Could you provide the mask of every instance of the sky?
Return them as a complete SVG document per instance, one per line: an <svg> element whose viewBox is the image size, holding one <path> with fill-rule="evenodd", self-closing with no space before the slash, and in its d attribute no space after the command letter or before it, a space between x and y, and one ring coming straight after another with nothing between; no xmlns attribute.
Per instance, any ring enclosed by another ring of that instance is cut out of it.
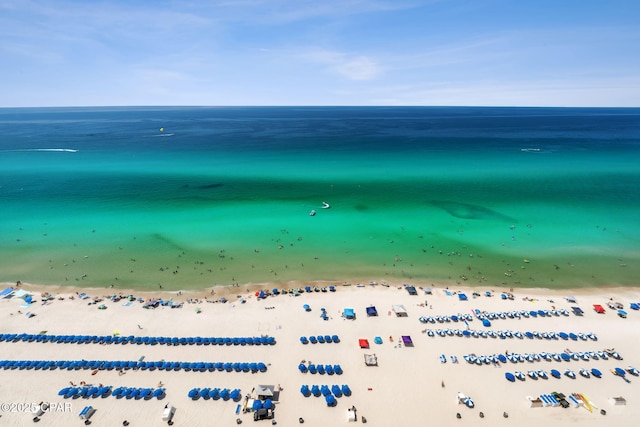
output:
<svg viewBox="0 0 640 427"><path fill-rule="evenodd" d="M0 107L196 105L216 106L281 105L573 106L640 107L640 0L197 0L0 0Z"/></svg>

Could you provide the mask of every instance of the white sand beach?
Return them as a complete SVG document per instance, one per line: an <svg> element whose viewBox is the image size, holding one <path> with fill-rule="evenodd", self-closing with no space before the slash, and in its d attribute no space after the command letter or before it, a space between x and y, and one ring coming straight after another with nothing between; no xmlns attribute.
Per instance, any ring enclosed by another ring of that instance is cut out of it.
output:
<svg viewBox="0 0 640 427"><path fill-rule="evenodd" d="M612 368L640 367L640 345L636 339L640 321L640 311L631 310L628 304L640 302L640 288L557 291L542 289L515 289L512 299L502 299L500 288L431 287L431 295L416 283L417 295L409 295L401 283L382 285L354 285L333 284L337 291L279 295L258 299L254 292L272 290L276 285L254 285L177 294L134 293L144 301L157 297L185 303L181 308L143 309L143 302L112 301L103 297L128 292L111 289L76 289L4 284L33 294L33 303L25 308L21 297L0 298L0 334L17 334L173 337L275 337L275 345L168 345L30 342L0 342L1 360L43 360L221 362L264 362L267 372L194 372L139 369L124 370L62 369L0 369L1 425L6 426L33 425L32 406L41 402L52 402L50 411L39 416L39 425L66 427L83 423L78 414L89 404L96 410L89 420L92 426L158 426L168 424L161 419L166 405L177 408L172 423L177 426L234 425L238 422L254 424L253 413L242 411L246 394L255 397L257 385L274 385L275 420L262 420L255 425L298 425L301 417L307 426L347 426L351 408L356 408L357 422L376 426L461 425L567 426L634 425L640 414L640 378L626 372L624 378L611 373ZM599 352L607 349L619 353L624 360L613 359L489 363L481 365L466 363L464 355L522 354ZM167 390L164 399L134 399L108 397L64 399L57 392L72 385L157 388L160 383ZM465 322L421 323L420 317L469 314L475 309L489 313L567 309L571 314L497 319L486 328L478 318ZM598 339L499 338L464 336L429 336L428 330L446 329L465 331L557 332L594 334ZM594 406L592 413L584 407L531 407L527 398L554 392L583 394ZM505 372L537 370L573 370L577 375L581 368L601 370L602 378L566 377L508 382ZM328 407L324 397L302 396L301 385L347 385L353 394L336 398L337 405ZM241 389L241 401L188 398L191 388ZM300 373L299 364L342 366L342 375ZM338 335L340 343L300 343L300 337ZM612 300L622 304L628 316L624 319L606 305ZM475 404L472 409L458 402L457 393L471 397ZM378 366L365 366L364 354L376 354ZM408 316L397 317L391 307L402 304ZM356 319L344 319L343 309L354 308ZM378 317L367 317L366 307L376 306ZM51 292L53 299L43 304L40 292ZM613 405L612 397L624 397L627 405ZM412 338L413 346L399 344L403 335ZM601 304L607 312L597 315L592 304ZM358 339L368 339L371 348L361 349ZM572 307L582 307L583 317L572 314ZM463 291L469 299L460 301L458 293ZM567 302L567 295L574 295L577 303ZM328 320L321 319L321 309L326 309ZM214 302L224 295L226 303ZM95 297L104 299L89 305ZM491 298L484 293L494 290Z"/></svg>

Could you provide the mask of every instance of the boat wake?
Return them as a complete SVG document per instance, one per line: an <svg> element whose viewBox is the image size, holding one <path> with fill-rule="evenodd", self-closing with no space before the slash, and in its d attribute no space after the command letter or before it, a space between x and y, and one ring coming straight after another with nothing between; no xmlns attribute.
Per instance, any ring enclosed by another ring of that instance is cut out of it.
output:
<svg viewBox="0 0 640 427"><path fill-rule="evenodd" d="M80 150L75 149L65 148L33 148L31 149L22 149L4 150L1 151L5 152L64 152L75 153L79 151Z"/></svg>

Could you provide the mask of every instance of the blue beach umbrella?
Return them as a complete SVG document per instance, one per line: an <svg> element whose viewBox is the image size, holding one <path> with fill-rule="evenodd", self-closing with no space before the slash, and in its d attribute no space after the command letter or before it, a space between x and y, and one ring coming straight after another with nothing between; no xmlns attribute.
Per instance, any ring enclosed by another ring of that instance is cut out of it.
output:
<svg viewBox="0 0 640 427"><path fill-rule="evenodd" d="M337 397L341 397L342 395L342 391L340 387L338 385L334 384L331 388L332 393Z"/></svg>
<svg viewBox="0 0 640 427"><path fill-rule="evenodd" d="M342 393L346 396L350 396L352 392L351 391L348 385L344 384L341 387L341 389Z"/></svg>
<svg viewBox="0 0 640 427"><path fill-rule="evenodd" d="M209 397L212 399L216 400L220 398L220 388L213 388L209 393Z"/></svg>
<svg viewBox="0 0 640 427"><path fill-rule="evenodd" d="M327 394L329 395L325 395L325 400L328 406L334 406L338 403L337 402L335 398L332 394Z"/></svg>
<svg viewBox="0 0 640 427"><path fill-rule="evenodd" d="M304 384L306 385L302 385L300 390L301 394L305 397L309 397L311 394L311 392L308 386L308 385Z"/></svg>
<svg viewBox="0 0 640 427"><path fill-rule="evenodd" d="M314 396L318 397L322 394L319 386L317 385L313 385L311 388L311 392Z"/></svg>
<svg viewBox="0 0 640 427"><path fill-rule="evenodd" d="M230 391L227 387L220 392L220 398L222 398L224 400L228 400L230 396Z"/></svg>
<svg viewBox="0 0 640 427"><path fill-rule="evenodd" d="M512 382L515 382L515 377L512 373L508 372L505 373L505 377L508 381Z"/></svg>

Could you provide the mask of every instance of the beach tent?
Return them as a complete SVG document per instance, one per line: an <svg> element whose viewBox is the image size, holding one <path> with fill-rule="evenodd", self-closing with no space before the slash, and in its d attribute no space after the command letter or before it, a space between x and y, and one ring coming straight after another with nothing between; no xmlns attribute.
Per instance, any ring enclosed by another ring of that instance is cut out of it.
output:
<svg viewBox="0 0 640 427"><path fill-rule="evenodd" d="M27 297L31 297L32 295L28 292L22 289L17 289L19 290L15 290L15 291L13 294L14 297L26 300Z"/></svg>
<svg viewBox="0 0 640 427"><path fill-rule="evenodd" d="M605 313L605 309L601 306L603 305L595 304L593 306L595 311L600 314L601 314Z"/></svg>
<svg viewBox="0 0 640 427"><path fill-rule="evenodd" d="M466 294L459 292L461 293L458 293L459 300L462 301L467 301L468 299L466 295Z"/></svg>
<svg viewBox="0 0 640 427"><path fill-rule="evenodd" d="M274 397L274 393L275 387L272 385L258 385L256 388L256 392L259 399L263 400L264 399L273 399Z"/></svg>
<svg viewBox="0 0 640 427"><path fill-rule="evenodd" d="M618 310L617 312L618 316L620 316L622 318L626 318L627 316L627 312L623 310Z"/></svg>
<svg viewBox="0 0 640 427"><path fill-rule="evenodd" d="M360 348L369 348L369 343L367 339L359 339L359 344Z"/></svg>
<svg viewBox="0 0 640 427"><path fill-rule="evenodd" d="M568 303L575 303L573 304L577 303L577 299L573 296L566 296L565 298Z"/></svg>
<svg viewBox="0 0 640 427"><path fill-rule="evenodd" d="M343 316L347 319L355 319L356 317L355 312L353 308L345 308L343 312Z"/></svg>
<svg viewBox="0 0 640 427"><path fill-rule="evenodd" d="M402 341L405 346L413 346L413 344L412 340L410 336L403 336L405 335L401 336Z"/></svg>
<svg viewBox="0 0 640 427"><path fill-rule="evenodd" d="M571 308L574 314L574 315L578 316L582 316L584 314L583 310L579 307L576 306L572 306Z"/></svg>
<svg viewBox="0 0 640 427"><path fill-rule="evenodd" d="M0 297L4 298L8 298L12 297L14 293L14 289L10 287L9 287L0 292Z"/></svg>
<svg viewBox="0 0 640 427"><path fill-rule="evenodd" d="M374 354L366 354L364 355L365 365L368 366L377 366L377 356Z"/></svg>
<svg viewBox="0 0 640 427"><path fill-rule="evenodd" d="M406 310L404 306L402 305L393 305L392 308L397 317L407 317L408 315Z"/></svg>
<svg viewBox="0 0 640 427"><path fill-rule="evenodd" d="M423 288L424 293L428 295L431 295L432 293L432 288L428 287L424 287L426 288Z"/></svg>
<svg viewBox="0 0 640 427"><path fill-rule="evenodd" d="M371 307L367 307L366 310L367 316L378 316L377 310L375 306L369 306Z"/></svg>
<svg viewBox="0 0 640 427"><path fill-rule="evenodd" d="M415 287L413 286L406 286L405 288L407 291L409 295L413 295L414 296L418 294Z"/></svg>

